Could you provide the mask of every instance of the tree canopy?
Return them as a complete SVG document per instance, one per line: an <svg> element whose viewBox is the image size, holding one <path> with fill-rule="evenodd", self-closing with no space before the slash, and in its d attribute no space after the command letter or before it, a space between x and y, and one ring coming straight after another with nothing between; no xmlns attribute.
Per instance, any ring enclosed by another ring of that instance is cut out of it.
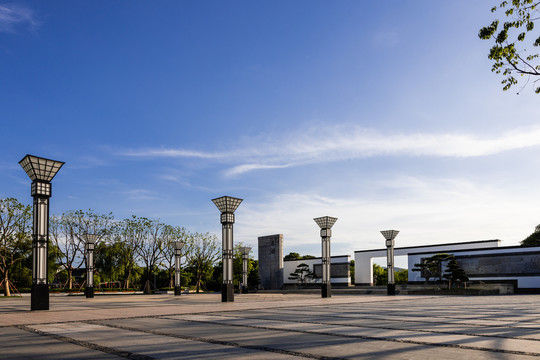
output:
<svg viewBox="0 0 540 360"><path fill-rule="evenodd" d="M491 24L480 29L478 36L484 40L491 40L496 43L491 47L488 58L493 61L492 71L505 77L502 81L503 90L507 90L519 82L514 75L524 76L526 80L523 89L533 77L534 91L540 94L540 86L536 85L540 78L540 64L538 52L534 52L531 48L540 46L540 37L535 28L535 21L540 18L540 12L538 7L540 0L512 0L511 2L503 1L499 6L495 6L490 10L494 13L498 10L504 13L501 18L494 20ZM499 25L503 21L502 26Z"/></svg>
<svg viewBox="0 0 540 360"><path fill-rule="evenodd" d="M525 247L536 246L540 246L540 225L538 225L533 233L523 240L521 242L521 246L527 246Z"/></svg>

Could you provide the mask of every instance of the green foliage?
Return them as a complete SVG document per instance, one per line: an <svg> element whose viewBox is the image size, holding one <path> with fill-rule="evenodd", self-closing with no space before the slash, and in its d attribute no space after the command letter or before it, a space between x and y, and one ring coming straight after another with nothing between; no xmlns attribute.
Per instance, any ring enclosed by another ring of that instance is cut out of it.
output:
<svg viewBox="0 0 540 360"><path fill-rule="evenodd" d="M355 282L355 260L351 260L350 263L350 272L351 282L354 286Z"/></svg>
<svg viewBox="0 0 540 360"><path fill-rule="evenodd" d="M259 264L258 260L256 260L250 259L251 268L250 269L248 273L248 288L251 289L256 289L258 288L260 283L259 272Z"/></svg>
<svg viewBox="0 0 540 360"><path fill-rule="evenodd" d="M530 48L526 49L528 44L534 47L540 46L540 37L536 37L533 33L535 22L540 16L540 12L538 7L540 1L534 0L514 0L510 2L504 1L498 6L493 7L490 11L495 12L498 10L504 11L504 16L505 20L501 29L500 24L500 20L495 20L489 25L481 28L478 35L480 39L487 40L491 40L495 42L490 50L488 58L493 61L492 71L505 77L501 82L505 91L509 89L519 82L514 75L518 74L527 78L524 88L532 77L540 76L540 64L538 61L539 54L529 52ZM534 90L536 93L540 93L540 86L535 85ZM532 81L536 84L539 79Z"/></svg>
<svg viewBox="0 0 540 360"><path fill-rule="evenodd" d="M382 266L375 264L373 264L373 284L376 286L384 286L388 284L388 274L387 269L382 267Z"/></svg>
<svg viewBox="0 0 540 360"><path fill-rule="evenodd" d="M201 288L205 289L205 284L211 279L214 272L214 265L220 256L221 249L217 241L216 236L208 233L203 234L197 233L194 236L194 244L195 244L193 252L190 256L188 264L194 276L196 292L199 292Z"/></svg>
<svg viewBox="0 0 540 360"><path fill-rule="evenodd" d="M460 282L464 282L469 281L469 279L465 272L458 264L456 258L451 258L446 265L446 268L443 277L449 281L449 288L453 284Z"/></svg>
<svg viewBox="0 0 540 360"><path fill-rule="evenodd" d="M388 283L388 275L387 268L383 268L381 265L373 264L373 284L376 286L386 286ZM396 285L402 285L407 284L408 280L408 269L402 269L394 272L394 280Z"/></svg>
<svg viewBox="0 0 540 360"><path fill-rule="evenodd" d="M284 261L295 260L300 260L302 258L299 253L293 252L291 252L287 255L285 255L284 260Z"/></svg>
<svg viewBox="0 0 540 360"><path fill-rule="evenodd" d="M425 278L428 283L431 278L442 280L443 275L442 268L443 262L451 260L455 256L448 254L443 253L441 254L437 254L427 258L422 259L421 263L414 264L412 271L417 271L421 272L421 277Z"/></svg>
<svg viewBox="0 0 540 360"><path fill-rule="evenodd" d="M408 270L406 269L403 269L396 271L394 276L395 284L398 285L402 285L407 284L408 280Z"/></svg>
<svg viewBox="0 0 540 360"><path fill-rule="evenodd" d="M312 255L306 255L302 256L298 253L294 252L290 252L289 254L284 257L284 261L294 260L315 259L316 257Z"/></svg>
<svg viewBox="0 0 540 360"><path fill-rule="evenodd" d="M449 281L449 285L459 282L464 282L469 280L465 272L458 264L454 255L442 253L434 255L428 258L422 259L422 263L414 265L413 271L420 271L422 276L429 282L429 278L439 279L441 282L443 278Z"/></svg>
<svg viewBox="0 0 540 360"><path fill-rule="evenodd" d="M521 246L527 247L536 246L540 246L540 225L538 225L535 229L535 231L525 239L521 241Z"/></svg>
<svg viewBox="0 0 540 360"><path fill-rule="evenodd" d="M31 229L31 206L22 204L16 198L0 199L0 283L3 287L5 296L10 296L11 273L19 263L28 258L31 253L31 239L30 235Z"/></svg>

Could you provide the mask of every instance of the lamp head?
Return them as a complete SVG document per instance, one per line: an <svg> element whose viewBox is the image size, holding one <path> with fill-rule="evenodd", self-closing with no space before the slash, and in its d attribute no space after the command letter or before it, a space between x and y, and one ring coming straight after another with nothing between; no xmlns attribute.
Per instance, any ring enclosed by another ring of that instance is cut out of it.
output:
<svg viewBox="0 0 540 360"><path fill-rule="evenodd" d="M238 207L243 200L243 199L236 198L227 196L224 196L219 198L213 199L212 200L221 213L234 213L234 212Z"/></svg>
<svg viewBox="0 0 540 360"><path fill-rule="evenodd" d="M314 221L319 225L321 229L331 229L337 220L337 218L327 216L323 216L325 217L314 218Z"/></svg>
<svg viewBox="0 0 540 360"><path fill-rule="evenodd" d="M26 155L19 163L23 168L32 181L50 182L54 177L59 170L65 163L63 162L52 160L31 155Z"/></svg>

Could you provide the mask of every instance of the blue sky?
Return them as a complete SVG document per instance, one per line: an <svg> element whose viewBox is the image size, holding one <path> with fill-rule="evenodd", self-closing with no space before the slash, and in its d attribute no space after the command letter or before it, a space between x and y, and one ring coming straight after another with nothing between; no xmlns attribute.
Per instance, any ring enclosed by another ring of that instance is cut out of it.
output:
<svg viewBox="0 0 540 360"><path fill-rule="evenodd" d="M30 203L30 181L17 162L28 153L67 162L53 181L52 213L90 208L102 213L112 211L118 220L136 214L201 232L220 233L219 214L210 199L224 195L244 198L236 217L235 240L256 247L258 236L284 233L285 253L292 251L320 256L319 231L312 218L326 215L338 217L332 237L332 254L353 254L354 250L383 248L382 229L398 228L397 247L498 238L506 245L516 245L539 224L540 124L538 114L540 98L529 88L504 93L487 57L490 43L477 39L478 30L492 21L491 2L381 1L377 2L347 1L164 1L156 2L134 1L26 1L0 2L0 145L0 195Z"/></svg>

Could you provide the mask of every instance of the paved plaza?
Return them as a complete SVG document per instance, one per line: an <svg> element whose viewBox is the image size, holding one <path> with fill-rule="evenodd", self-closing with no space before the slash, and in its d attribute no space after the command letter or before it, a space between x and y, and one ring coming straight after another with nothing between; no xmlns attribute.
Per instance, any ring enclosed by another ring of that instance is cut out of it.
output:
<svg viewBox="0 0 540 360"><path fill-rule="evenodd" d="M530 359L540 357L540 296L532 295L479 296L475 297L352 295L337 295L323 300L318 294L238 294L233 303L220 303L220 294L158 295L106 295L88 299L82 296L51 296L51 311L29 311L31 298L0 298L0 359L228 359L453 359Z"/></svg>

